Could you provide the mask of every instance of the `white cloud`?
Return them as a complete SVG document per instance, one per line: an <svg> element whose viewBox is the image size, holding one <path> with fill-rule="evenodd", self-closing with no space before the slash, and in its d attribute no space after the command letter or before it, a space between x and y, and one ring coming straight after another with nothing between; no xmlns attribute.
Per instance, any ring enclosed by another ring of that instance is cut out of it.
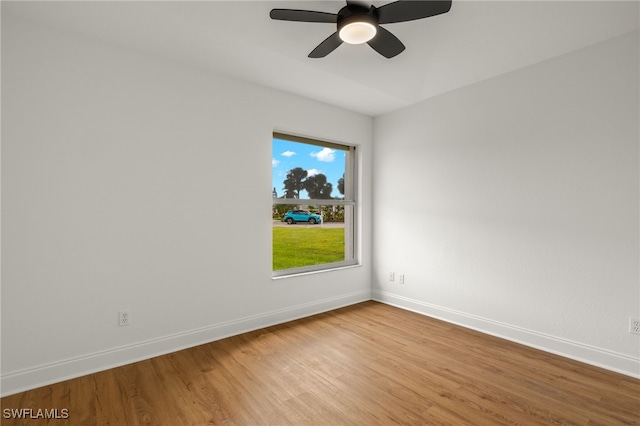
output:
<svg viewBox="0 0 640 426"><path fill-rule="evenodd" d="M278 160L274 158L272 158L272 167L277 167L279 163L279 160Z"/></svg>
<svg viewBox="0 0 640 426"><path fill-rule="evenodd" d="M335 157L335 150L325 147L319 152L313 152L309 155L316 158L320 161L325 162L330 162L334 161Z"/></svg>
<svg viewBox="0 0 640 426"><path fill-rule="evenodd" d="M292 151L286 151L281 154L281 155L287 157L291 157L295 155L296 155L296 153Z"/></svg>
<svg viewBox="0 0 640 426"><path fill-rule="evenodd" d="M309 177L314 176L321 173L321 171L317 169L311 169L307 170L307 176Z"/></svg>

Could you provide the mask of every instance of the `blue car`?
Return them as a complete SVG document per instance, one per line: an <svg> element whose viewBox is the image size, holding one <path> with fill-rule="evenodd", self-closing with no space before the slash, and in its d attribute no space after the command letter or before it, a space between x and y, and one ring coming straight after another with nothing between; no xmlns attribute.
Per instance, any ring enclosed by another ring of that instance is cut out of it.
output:
<svg viewBox="0 0 640 426"><path fill-rule="evenodd" d="M312 224L321 223L321 216L317 214L311 213L306 210L289 210L284 216L282 220L289 224L293 224L299 222L306 222Z"/></svg>

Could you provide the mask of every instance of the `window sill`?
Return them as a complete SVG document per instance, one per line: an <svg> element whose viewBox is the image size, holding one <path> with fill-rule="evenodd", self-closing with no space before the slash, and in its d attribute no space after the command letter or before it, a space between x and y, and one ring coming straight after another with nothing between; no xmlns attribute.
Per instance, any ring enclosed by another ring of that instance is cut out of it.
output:
<svg viewBox="0 0 640 426"><path fill-rule="evenodd" d="M354 263L356 264L345 265L328 268L316 270L296 272L290 272L292 273L284 272L288 270L283 270L284 275L275 275L270 278L273 280L277 280L316 274L338 271L348 269L358 268L362 266L360 263Z"/></svg>

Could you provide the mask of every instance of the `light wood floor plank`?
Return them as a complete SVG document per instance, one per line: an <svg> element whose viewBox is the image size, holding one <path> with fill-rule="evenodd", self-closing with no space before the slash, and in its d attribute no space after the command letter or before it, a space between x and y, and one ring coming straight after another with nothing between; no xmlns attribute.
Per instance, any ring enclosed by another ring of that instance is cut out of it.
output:
<svg viewBox="0 0 640 426"><path fill-rule="evenodd" d="M69 409L69 419L2 419L2 425L85 425L89 426L196 425L387 425L391 424L516 425L640 425L640 380L577 362L376 302L364 303L245 334L129 365L6 397L1 400L2 409Z"/></svg>

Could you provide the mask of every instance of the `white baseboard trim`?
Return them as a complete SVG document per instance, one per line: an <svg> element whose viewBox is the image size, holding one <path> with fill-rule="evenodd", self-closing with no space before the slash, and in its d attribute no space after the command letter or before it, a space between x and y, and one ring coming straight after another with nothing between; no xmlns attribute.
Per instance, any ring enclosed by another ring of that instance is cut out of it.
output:
<svg viewBox="0 0 640 426"><path fill-rule="evenodd" d="M170 353L255 330L314 315L365 301L372 300L370 291L366 290L295 306L196 329L81 356L2 375L0 379L1 388L0 395L5 396L93 373Z"/></svg>
<svg viewBox="0 0 640 426"><path fill-rule="evenodd" d="M640 359L614 352L522 328L476 316L413 299L382 291L372 290L372 296L373 300L428 316L531 347L537 349L606 369L636 378L640 378Z"/></svg>

